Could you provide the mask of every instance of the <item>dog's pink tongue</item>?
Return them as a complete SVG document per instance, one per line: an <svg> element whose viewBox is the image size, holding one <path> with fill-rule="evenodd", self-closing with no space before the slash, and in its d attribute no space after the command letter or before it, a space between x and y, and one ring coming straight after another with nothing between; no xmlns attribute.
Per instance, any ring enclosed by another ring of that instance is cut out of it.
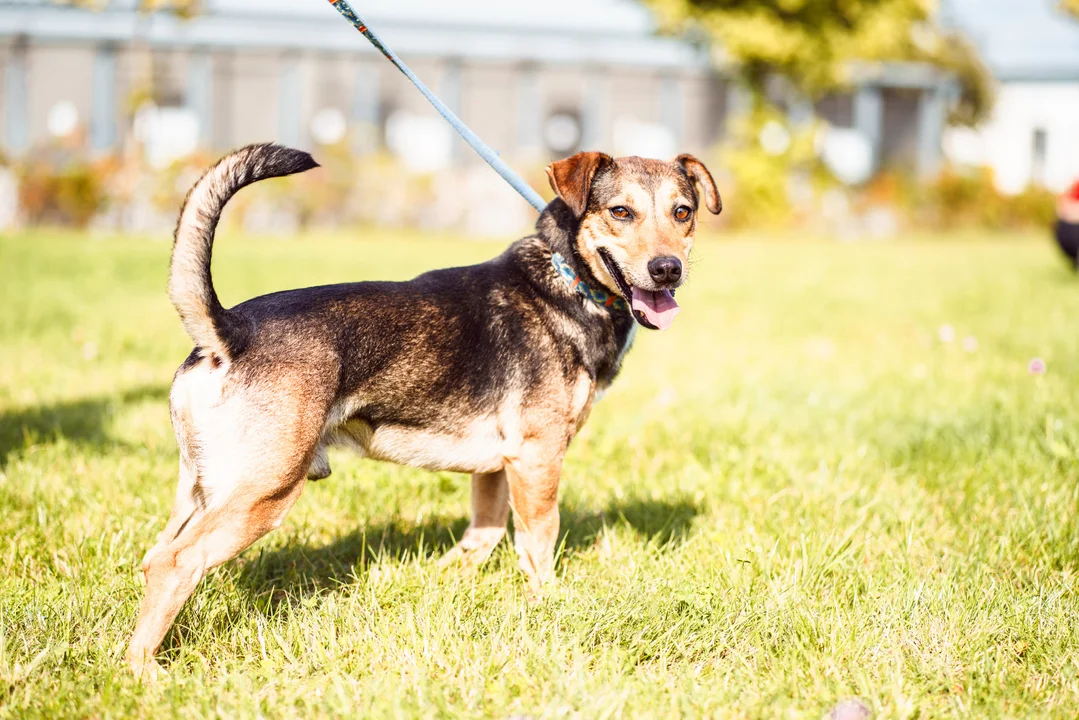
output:
<svg viewBox="0 0 1079 720"><path fill-rule="evenodd" d="M656 292L646 291L633 287L632 292L632 309L643 314L646 320L660 330L665 330L673 324L674 317L678 314L680 308L669 290L663 290Z"/></svg>

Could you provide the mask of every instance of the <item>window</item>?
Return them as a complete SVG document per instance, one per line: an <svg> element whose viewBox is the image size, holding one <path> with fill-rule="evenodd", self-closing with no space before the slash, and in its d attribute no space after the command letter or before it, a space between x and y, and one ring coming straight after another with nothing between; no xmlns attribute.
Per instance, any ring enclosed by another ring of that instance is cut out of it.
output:
<svg viewBox="0 0 1079 720"><path fill-rule="evenodd" d="M569 155L579 147L582 137L582 122L578 114L571 110L557 110L547 117L543 124L542 131L544 143L552 154L559 157Z"/></svg>
<svg viewBox="0 0 1079 720"><path fill-rule="evenodd" d="M1032 162L1030 180L1031 184L1044 187L1046 179L1046 171L1048 140L1047 131L1043 128L1035 128L1033 132L1032 147Z"/></svg>

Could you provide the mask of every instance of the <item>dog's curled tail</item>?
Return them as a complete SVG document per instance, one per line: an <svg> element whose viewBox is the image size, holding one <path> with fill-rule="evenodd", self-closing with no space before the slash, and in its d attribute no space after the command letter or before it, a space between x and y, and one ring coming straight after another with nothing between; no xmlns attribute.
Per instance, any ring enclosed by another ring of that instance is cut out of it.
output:
<svg viewBox="0 0 1079 720"><path fill-rule="evenodd" d="M260 180L298 173L319 166L307 152L267 143L247 146L226 156L204 174L189 192L182 208L175 233L168 285L169 298L178 311L185 329L196 344L208 354L218 354L225 360L234 358L244 348L249 330L246 323L233 315L221 305L214 289L211 276L211 255L215 232L222 210L229 199L242 188Z"/></svg>

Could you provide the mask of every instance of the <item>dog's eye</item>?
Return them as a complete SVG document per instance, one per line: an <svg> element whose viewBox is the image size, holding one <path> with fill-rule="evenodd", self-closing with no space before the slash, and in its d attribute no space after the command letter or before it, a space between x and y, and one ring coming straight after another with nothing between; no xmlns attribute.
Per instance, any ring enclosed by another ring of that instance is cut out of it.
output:
<svg viewBox="0 0 1079 720"><path fill-rule="evenodd" d="M623 206L617 206L610 209L610 213L615 219L625 220L631 218L632 214L630 210Z"/></svg>
<svg viewBox="0 0 1079 720"><path fill-rule="evenodd" d="M689 207L685 206L680 206L675 209L674 216L677 220L682 221L688 219L692 211Z"/></svg>

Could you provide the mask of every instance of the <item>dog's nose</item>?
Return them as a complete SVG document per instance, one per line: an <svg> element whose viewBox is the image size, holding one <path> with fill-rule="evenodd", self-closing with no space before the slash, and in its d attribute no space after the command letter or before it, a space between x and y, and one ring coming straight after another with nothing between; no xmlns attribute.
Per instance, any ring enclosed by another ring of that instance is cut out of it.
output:
<svg viewBox="0 0 1079 720"><path fill-rule="evenodd" d="M654 282L658 285L666 285L678 283L681 279L682 275L682 264L680 260L672 256L660 256L649 261L648 266L649 273Z"/></svg>

